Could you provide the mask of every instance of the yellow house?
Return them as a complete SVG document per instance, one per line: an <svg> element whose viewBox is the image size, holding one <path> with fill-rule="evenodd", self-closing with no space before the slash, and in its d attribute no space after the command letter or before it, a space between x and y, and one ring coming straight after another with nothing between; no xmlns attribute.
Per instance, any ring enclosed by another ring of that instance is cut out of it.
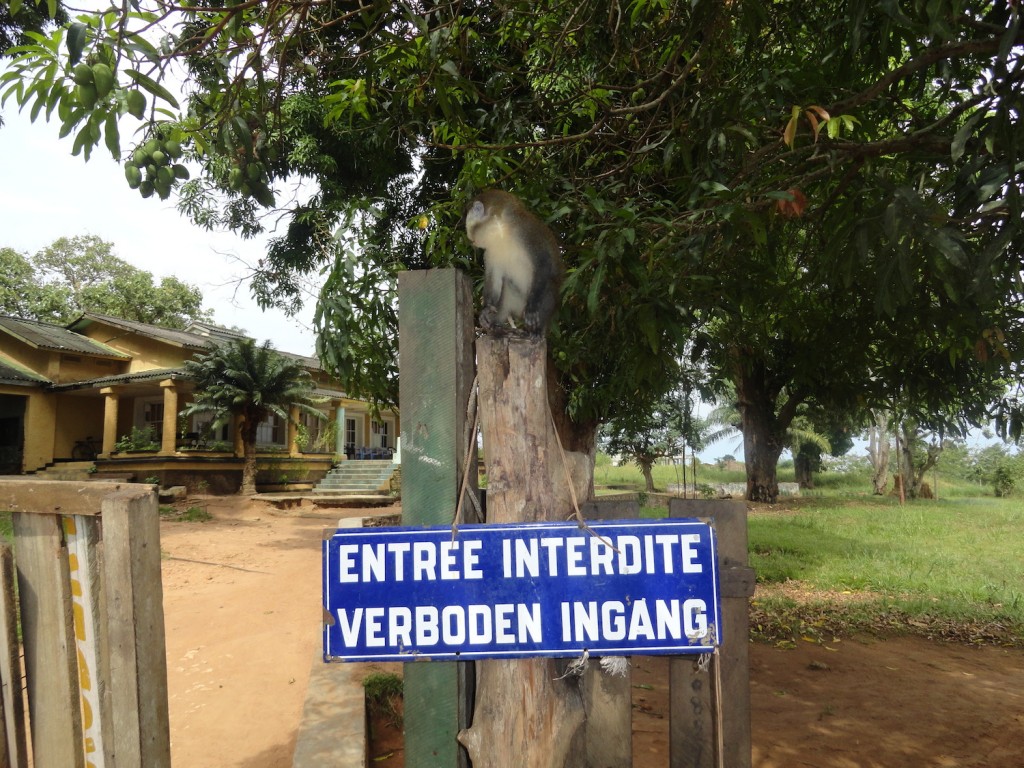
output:
<svg viewBox="0 0 1024 768"><path fill-rule="evenodd" d="M215 492L233 490L240 473L241 449L233 423L212 435L201 418L182 419L178 414L192 398L192 383L184 373L184 362L243 334L210 324L196 324L185 330L176 330L87 312L66 327L0 316L0 474L36 473L71 461L94 461L97 472L156 479L165 484L201 485ZM398 414L390 411L372 415L366 402L348 398L315 359L279 352L299 362L313 377L323 413L321 420L295 411L287 422L274 417L259 426L260 485L264 488L307 488L339 461L367 458L392 458L399 427Z"/></svg>

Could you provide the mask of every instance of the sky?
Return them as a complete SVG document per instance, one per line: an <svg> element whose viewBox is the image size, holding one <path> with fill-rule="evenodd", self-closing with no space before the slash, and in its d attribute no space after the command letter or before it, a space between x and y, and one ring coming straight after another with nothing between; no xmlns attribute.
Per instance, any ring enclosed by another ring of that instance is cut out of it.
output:
<svg viewBox="0 0 1024 768"><path fill-rule="evenodd" d="M71 155L72 139L58 139L59 122L45 123L43 114L33 124L12 99L2 108L4 124L0 129L0 245L31 256L60 237L94 235L113 244L115 255L134 266L153 274L156 281L170 275L201 289L205 308L213 310L216 324L240 327L259 341L268 339L281 351L313 355L315 343L311 322L314 309L311 302L293 319L276 310L261 311L251 297L247 282L239 282L264 253L268 236L248 241L227 232L209 233L193 225L174 208L175 196L161 202L156 195L146 200L126 185L122 167L101 144L87 161ZM122 146L133 146L130 118L121 123Z"/></svg>

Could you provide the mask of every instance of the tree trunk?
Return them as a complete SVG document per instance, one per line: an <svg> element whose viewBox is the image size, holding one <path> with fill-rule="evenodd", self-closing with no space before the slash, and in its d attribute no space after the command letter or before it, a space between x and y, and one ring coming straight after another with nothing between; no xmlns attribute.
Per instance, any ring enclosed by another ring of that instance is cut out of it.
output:
<svg viewBox="0 0 1024 768"><path fill-rule="evenodd" d="M483 336L477 342L479 389L478 401L488 479L487 523L564 520L574 513L569 478L580 502L586 499L593 482L593 454L561 450L552 421L545 384L546 344L543 340ZM474 768L581 768L585 763L585 714L581 688L576 678L561 679L566 662L542 658L515 660L485 660L477 663L476 699L472 725L460 733L459 740L466 747Z"/></svg>
<svg viewBox="0 0 1024 768"><path fill-rule="evenodd" d="M782 451L785 447L785 426L775 414L775 393L771 392L765 381L766 373L762 365L753 364L750 370L743 370L737 381L738 404L741 417L741 428L744 440L744 456L747 480L747 501L775 503L778 497L777 464Z"/></svg>
<svg viewBox="0 0 1024 768"><path fill-rule="evenodd" d="M653 493L655 489L652 472L652 464L649 462L640 462L640 466L645 482L645 489L647 493Z"/></svg>
<svg viewBox="0 0 1024 768"><path fill-rule="evenodd" d="M875 495L884 495L887 486L890 455L890 447L888 427L889 419L887 412L879 410L872 411L874 423L868 430L868 454L873 468L872 481Z"/></svg>
<svg viewBox="0 0 1024 768"><path fill-rule="evenodd" d="M813 474L813 463L810 457L802 453L797 453L794 457L794 463L795 479L801 489L814 489Z"/></svg>
<svg viewBox="0 0 1024 768"><path fill-rule="evenodd" d="M899 458L901 465L906 496L915 499L922 495L922 488L926 473L936 465L942 451L942 444L933 442L925 446L926 452L924 457L915 456L916 444L922 441L915 426L906 422L902 426L903 438L901 442Z"/></svg>
<svg viewBox="0 0 1024 768"><path fill-rule="evenodd" d="M731 350L732 375L735 386L744 444L744 455L747 479L747 501L775 503L778 497L777 464L782 451L786 446L786 432L806 394L799 389L783 393L781 377L774 375L758 349L738 346Z"/></svg>
<svg viewBox="0 0 1024 768"><path fill-rule="evenodd" d="M242 442L244 459L241 483L239 491L239 495L256 495L257 455L257 430L259 422L250 415L242 416L239 429Z"/></svg>
<svg viewBox="0 0 1024 768"><path fill-rule="evenodd" d="M244 459L241 485L239 490L239 494L244 495L256 495L256 474L257 476L256 447L255 442L247 442L244 443Z"/></svg>

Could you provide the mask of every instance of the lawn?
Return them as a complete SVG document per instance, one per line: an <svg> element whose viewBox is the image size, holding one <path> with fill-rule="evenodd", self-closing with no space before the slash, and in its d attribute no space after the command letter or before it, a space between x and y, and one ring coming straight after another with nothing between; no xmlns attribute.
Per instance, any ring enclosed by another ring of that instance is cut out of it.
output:
<svg viewBox="0 0 1024 768"><path fill-rule="evenodd" d="M897 498L872 496L868 476L856 473L827 473L819 476L816 489L773 505L750 505L749 552L759 585L751 613L753 636L779 643L865 631L903 633L1024 647L1024 503L1020 498L998 499L979 486L942 476L929 478L941 498L900 504ZM642 490L643 478L635 467L597 467L595 482L619 490ZM698 483L744 482L742 473L705 466L698 469ZM679 468L656 466L655 485L660 490L678 481ZM779 482L792 481L792 472L780 470ZM664 509L645 512L664 515Z"/></svg>
<svg viewBox="0 0 1024 768"><path fill-rule="evenodd" d="M892 498L825 496L791 500L770 509L754 508L749 517L750 561L757 573L759 592L755 605L755 629L771 639L828 632L874 630L954 637L966 641L1024 645L1024 504L1018 501L981 497L918 501L901 505Z"/></svg>

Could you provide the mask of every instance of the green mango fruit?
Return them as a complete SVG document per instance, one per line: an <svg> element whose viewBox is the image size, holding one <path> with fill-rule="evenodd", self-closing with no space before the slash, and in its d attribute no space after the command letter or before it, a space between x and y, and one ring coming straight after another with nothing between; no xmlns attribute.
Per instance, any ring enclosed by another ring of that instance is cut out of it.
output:
<svg viewBox="0 0 1024 768"><path fill-rule="evenodd" d="M146 104L146 96L137 90L127 91L125 98L127 110L133 116L141 120L145 114Z"/></svg>
<svg viewBox="0 0 1024 768"><path fill-rule="evenodd" d="M179 142L172 140L164 142L164 151L173 159L179 159L183 154L183 150Z"/></svg>
<svg viewBox="0 0 1024 768"><path fill-rule="evenodd" d="M115 82L114 73L106 63L97 63L92 66L92 73L99 98L104 98L110 94L113 89Z"/></svg>
<svg viewBox="0 0 1024 768"><path fill-rule="evenodd" d="M186 180L190 179L190 173L184 165L180 164L174 164L172 168L175 179Z"/></svg>
<svg viewBox="0 0 1024 768"><path fill-rule="evenodd" d="M90 110L94 108L98 100L98 95L96 87L91 84L80 84L76 86L76 92L79 102L85 109Z"/></svg>
<svg viewBox="0 0 1024 768"><path fill-rule="evenodd" d="M92 68L87 64L83 62L76 65L73 70L73 80L78 85L91 85L94 81Z"/></svg>
<svg viewBox="0 0 1024 768"><path fill-rule="evenodd" d="M130 188L135 189L139 188L142 181L142 173L138 166L131 164L127 164L125 167L125 176Z"/></svg>
<svg viewBox="0 0 1024 768"><path fill-rule="evenodd" d="M153 152L151 157L153 162L158 166L162 166L166 164L167 160L167 155L162 151L158 149L157 151Z"/></svg>

